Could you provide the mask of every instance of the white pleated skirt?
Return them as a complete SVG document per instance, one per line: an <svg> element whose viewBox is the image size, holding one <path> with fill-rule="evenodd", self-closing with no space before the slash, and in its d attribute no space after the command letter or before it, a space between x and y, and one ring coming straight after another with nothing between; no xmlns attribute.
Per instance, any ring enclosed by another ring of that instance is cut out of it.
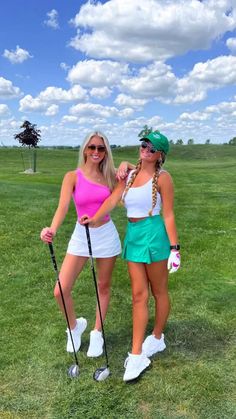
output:
<svg viewBox="0 0 236 419"><path fill-rule="evenodd" d="M94 258L106 258L116 256L121 253L121 244L118 232L112 220L111 220L99 227L93 228L89 228L91 243L92 250L92 254ZM79 256L89 257L89 253L86 232L85 227L77 222L75 228L68 245L67 253L74 255Z"/></svg>

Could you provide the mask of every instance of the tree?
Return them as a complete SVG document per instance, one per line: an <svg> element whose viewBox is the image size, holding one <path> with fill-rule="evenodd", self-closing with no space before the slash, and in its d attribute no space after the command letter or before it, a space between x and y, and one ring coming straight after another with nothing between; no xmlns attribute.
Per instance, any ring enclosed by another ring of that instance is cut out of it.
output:
<svg viewBox="0 0 236 419"><path fill-rule="evenodd" d="M20 128L24 128L24 130L19 133L14 135L14 138L19 141L19 143L23 146L28 146L28 147L33 149L32 157L33 163L33 172L36 172L36 149L37 145L41 138L40 130L36 128L36 124L31 124L29 121L25 120L23 124L22 124Z"/></svg>
<svg viewBox="0 0 236 419"><path fill-rule="evenodd" d="M236 137L234 137L229 141L229 145L231 145L236 146Z"/></svg>
<svg viewBox="0 0 236 419"><path fill-rule="evenodd" d="M40 132L42 132L38 129L36 129L36 124L32 124L28 121L26 120L21 126L20 128L24 128L24 130L23 131L19 133L14 135L14 138L19 141L19 143L23 145L21 146L26 146L36 148L41 136Z"/></svg>
<svg viewBox="0 0 236 419"><path fill-rule="evenodd" d="M148 125L144 125L143 128L138 135L139 138L145 138L145 136L146 136L152 132L153 132L153 130L151 126L149 129Z"/></svg>
<svg viewBox="0 0 236 419"><path fill-rule="evenodd" d="M176 142L176 145L183 145L183 140L182 139L178 139Z"/></svg>
<svg viewBox="0 0 236 419"><path fill-rule="evenodd" d="M210 144L210 139L207 139L205 142L205 144Z"/></svg>
<svg viewBox="0 0 236 419"><path fill-rule="evenodd" d="M193 145L194 144L194 140L193 139L189 139L187 143L189 145Z"/></svg>

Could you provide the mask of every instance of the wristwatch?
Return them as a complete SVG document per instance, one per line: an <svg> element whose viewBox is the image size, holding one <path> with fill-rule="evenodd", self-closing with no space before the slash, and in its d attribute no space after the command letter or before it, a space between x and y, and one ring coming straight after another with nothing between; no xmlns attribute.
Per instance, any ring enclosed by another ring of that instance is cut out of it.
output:
<svg viewBox="0 0 236 419"><path fill-rule="evenodd" d="M172 245L170 246L170 250L175 250L179 251L180 249L180 244L175 244L177 245Z"/></svg>

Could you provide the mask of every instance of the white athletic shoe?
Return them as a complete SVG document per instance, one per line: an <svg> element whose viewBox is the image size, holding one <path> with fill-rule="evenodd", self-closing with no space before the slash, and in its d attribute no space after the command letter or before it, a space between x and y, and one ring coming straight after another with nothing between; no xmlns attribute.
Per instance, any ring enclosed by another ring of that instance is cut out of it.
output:
<svg viewBox="0 0 236 419"><path fill-rule="evenodd" d="M153 335L149 335L144 341L142 345L142 351L147 355L145 356L150 357L152 356L158 352L163 352L166 347L166 345L164 341L164 334L162 334L160 339L158 339Z"/></svg>
<svg viewBox="0 0 236 419"><path fill-rule="evenodd" d="M128 356L125 361L124 365L125 369L126 369L123 377L123 381L128 381L136 379L141 373L143 371L149 366L151 362L148 358L144 353L136 355L137 354L132 354L128 353Z"/></svg>
<svg viewBox="0 0 236 419"><path fill-rule="evenodd" d="M103 352L103 346L104 342L101 331L95 330L94 330L90 332L90 342L89 347L87 352L87 356L90 357L99 357Z"/></svg>
<svg viewBox="0 0 236 419"><path fill-rule="evenodd" d="M81 317L77 319L76 318L77 323L75 328L72 331L71 329L72 338L74 343L75 351L76 352L78 351L81 345L81 336L82 334L85 330L87 326L87 321L85 318ZM73 347L70 335L70 333L68 327L66 331L67 335L67 352L73 353Z"/></svg>

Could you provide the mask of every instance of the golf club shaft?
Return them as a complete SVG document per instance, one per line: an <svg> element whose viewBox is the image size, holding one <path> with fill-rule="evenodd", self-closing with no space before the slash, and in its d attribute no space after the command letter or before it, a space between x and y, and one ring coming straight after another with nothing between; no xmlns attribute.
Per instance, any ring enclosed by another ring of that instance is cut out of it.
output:
<svg viewBox="0 0 236 419"><path fill-rule="evenodd" d="M59 276L58 267L57 269L57 264L54 252L53 244L50 242L48 243L50 252L51 258L57 277L57 281L59 288L62 301L65 314L68 328L70 335L71 340L76 364L78 367L78 361L76 353L73 339L71 331L70 326L69 320L66 308L64 297L60 281Z"/></svg>
<svg viewBox="0 0 236 419"><path fill-rule="evenodd" d="M97 283L95 271L94 267L94 263L92 253L91 239L90 238L89 228L88 224L85 224L86 233L87 237L88 246L90 258L90 263L93 276L94 283L95 287L96 294L98 307L101 325L102 329L102 333L104 342L104 349L106 360L107 367L109 367L108 362L108 357L106 343L104 328L102 316L100 301Z"/></svg>

